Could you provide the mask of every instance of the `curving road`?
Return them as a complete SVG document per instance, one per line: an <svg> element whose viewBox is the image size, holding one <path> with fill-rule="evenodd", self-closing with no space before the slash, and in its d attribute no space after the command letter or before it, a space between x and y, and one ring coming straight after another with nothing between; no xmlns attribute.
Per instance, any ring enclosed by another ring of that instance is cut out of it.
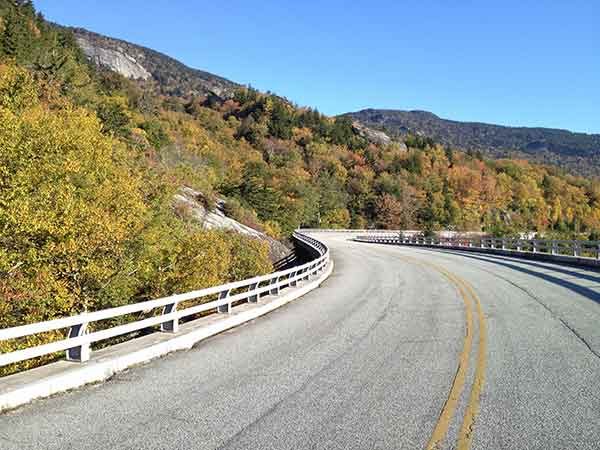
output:
<svg viewBox="0 0 600 450"><path fill-rule="evenodd" d="M409 449L437 448L510 449L600 449L600 274L587 270L497 256L349 242L349 234L318 234L330 246L336 265L333 275L318 290L266 316L199 344L192 351L177 353L123 373L108 382L36 402L0 416L0 448L4 450L77 449Z"/></svg>

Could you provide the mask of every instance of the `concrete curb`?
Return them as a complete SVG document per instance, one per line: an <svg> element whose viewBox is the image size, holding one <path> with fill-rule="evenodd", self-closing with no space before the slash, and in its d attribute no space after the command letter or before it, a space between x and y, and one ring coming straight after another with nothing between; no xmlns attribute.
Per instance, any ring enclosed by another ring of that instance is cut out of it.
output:
<svg viewBox="0 0 600 450"><path fill-rule="evenodd" d="M189 349L202 340L262 316L304 295L320 286L333 271L334 263L331 259L329 265L319 277L295 288L289 288L281 295L262 305L254 306L248 309L217 320L190 331L184 331L165 340L122 354L111 354L115 351L102 353L112 347L96 352L98 356L85 363L76 363L61 361L3 378L0 385L0 412L26 404L33 400L46 397L90 384L106 380L119 372L131 367L160 357L172 352ZM124 344L135 343L135 339ZM115 346L124 348L123 343ZM157 333L164 338L165 333Z"/></svg>

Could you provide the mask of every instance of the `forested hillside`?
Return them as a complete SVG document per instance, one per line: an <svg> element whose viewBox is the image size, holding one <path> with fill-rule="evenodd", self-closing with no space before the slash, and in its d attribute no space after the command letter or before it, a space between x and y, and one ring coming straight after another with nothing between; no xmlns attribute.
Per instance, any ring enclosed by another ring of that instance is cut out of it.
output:
<svg viewBox="0 0 600 450"><path fill-rule="evenodd" d="M195 95L175 89L171 95L144 88L145 84L89 64L71 31L50 25L30 5L0 0L0 328L180 292L271 270L266 244L240 235L202 229L184 208L173 206L173 195L184 185L200 192L207 207L212 207L217 197L224 198L227 215L277 238L285 238L297 227L371 227L474 230L505 234L531 230L565 236L583 236L600 231L600 186L596 181L564 175L560 170L517 160L490 161L436 144L433 140L407 136L403 142L370 142L347 117L329 118L310 108L300 108L277 96L241 87L225 99L215 94Z"/></svg>
<svg viewBox="0 0 600 450"><path fill-rule="evenodd" d="M71 32L48 25L27 2L22 7L10 0L0 0L0 225L0 328L45 320L88 310L94 310L200 288L271 271L267 245L239 234L205 230L189 218L185 209L173 209L173 196L182 185L192 185L207 193L205 204L214 206L213 185L234 174L248 161L261 159L259 154L222 131L204 129L191 116L162 108L162 100L147 95L132 83L109 72L100 72L88 65ZM0 342L0 352L19 346L22 342ZM63 332L30 339L53 340Z"/></svg>
<svg viewBox="0 0 600 450"><path fill-rule="evenodd" d="M443 144L468 151L479 151L487 156L496 158L505 157L521 157L536 162L559 165L574 173L585 175L600 176L600 134L576 133L560 129L520 127L514 127L472 122L462 122L444 119L425 111L410 111L371 109L367 109L346 115L368 126L386 130L390 134L400 136L410 133L430 137Z"/></svg>

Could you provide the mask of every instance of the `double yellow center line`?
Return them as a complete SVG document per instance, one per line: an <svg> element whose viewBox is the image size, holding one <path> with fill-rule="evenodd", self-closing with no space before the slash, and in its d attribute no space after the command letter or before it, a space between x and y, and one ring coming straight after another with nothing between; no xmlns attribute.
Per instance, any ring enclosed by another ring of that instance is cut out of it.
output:
<svg viewBox="0 0 600 450"><path fill-rule="evenodd" d="M479 330L475 372L470 394L458 435L456 449L461 450L468 450L471 445L475 421L479 411L480 398L484 383L486 363L487 332L485 319L479 298L471 286L463 279L438 265L415 258L404 256L400 258L422 265L428 266L440 273L456 287L465 305L466 325L466 331L463 346L459 359L458 368L447 399L442 409L432 434L426 447L427 450L437 450L443 444L456 410L467 379L469 361L473 345L474 333L474 320L477 321Z"/></svg>

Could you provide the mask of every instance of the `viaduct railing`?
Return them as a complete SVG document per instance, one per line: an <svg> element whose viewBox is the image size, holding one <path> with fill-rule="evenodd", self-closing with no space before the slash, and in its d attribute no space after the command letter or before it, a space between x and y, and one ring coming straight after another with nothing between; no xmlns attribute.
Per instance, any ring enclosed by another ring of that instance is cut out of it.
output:
<svg viewBox="0 0 600 450"><path fill-rule="evenodd" d="M399 233L393 233L372 234L358 236L355 240L362 242L403 245L413 245L431 247L438 247L454 249L460 249L493 253L515 254L519 256L534 257L539 256L547 259L575 263L589 263L583 265L600 266L600 241L556 240L493 238L466 238L462 237L444 238L437 237L409 236Z"/></svg>
<svg viewBox="0 0 600 450"><path fill-rule="evenodd" d="M358 234L356 233L367 234L383 234L398 233L400 232L417 234L421 232L417 230L401 230L379 229L338 229L334 228L330 229L320 228L302 228L301 230L302 232L335 233L351 233Z"/></svg>
<svg viewBox="0 0 600 450"><path fill-rule="evenodd" d="M297 285L304 280L308 280L327 268L330 258L329 249L321 242L297 231L293 236L296 242L310 252L314 259L302 265L265 275L199 290L143 302L42 322L9 328L0 330L0 341L16 339L59 330L68 330L64 339L49 343L0 354L0 367L65 350L67 360L80 361L90 360L91 344L158 325L162 332L176 333L181 319L214 310L220 313L230 313L233 306L243 302L257 303L262 295L278 295L281 289ZM90 330L90 324L141 312L148 313L155 312L153 316L107 328ZM200 301L207 300L179 310L181 302Z"/></svg>

